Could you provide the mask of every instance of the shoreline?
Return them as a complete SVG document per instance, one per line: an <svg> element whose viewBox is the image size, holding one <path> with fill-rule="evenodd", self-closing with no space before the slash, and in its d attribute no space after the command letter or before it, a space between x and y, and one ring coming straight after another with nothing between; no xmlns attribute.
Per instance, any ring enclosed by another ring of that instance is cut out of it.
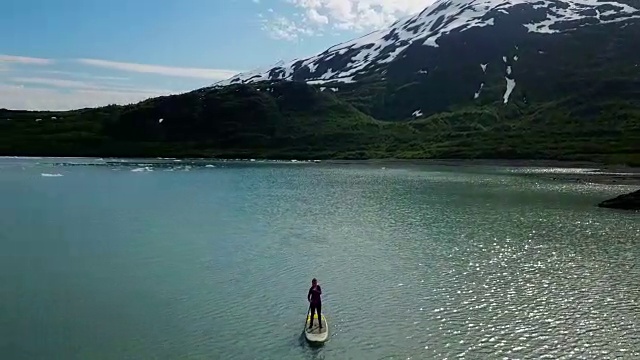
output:
<svg viewBox="0 0 640 360"><path fill-rule="evenodd" d="M381 159L369 160L331 160L324 163L343 164L366 164L386 166L402 165L407 166L448 166L455 167L459 166L498 167L507 167L524 169L531 168L549 169L550 171L515 172L514 175L534 177L555 181L578 183L588 183L602 185L640 186L640 167L634 167L619 165L608 165L603 163L583 161L546 160L475 159L435 159L415 160L393 159L389 160ZM578 170L576 171L553 171L553 169Z"/></svg>
<svg viewBox="0 0 640 360"><path fill-rule="evenodd" d="M444 166L457 167L461 166L470 167L503 167L521 169L534 168L545 169L549 171L514 172L513 175L526 176L531 176L554 181L608 185L640 186L640 167L636 167L621 165L613 165L592 161L553 160L533 159L374 159L342 160L338 159L322 160L304 160L256 159L193 158L156 158L120 157L65 157L33 156L0 156L0 160L7 159L67 159L71 160L92 159L108 160L157 161L164 161L179 160L183 162L216 162L239 163L289 163L325 165L349 165L393 167L403 167Z"/></svg>

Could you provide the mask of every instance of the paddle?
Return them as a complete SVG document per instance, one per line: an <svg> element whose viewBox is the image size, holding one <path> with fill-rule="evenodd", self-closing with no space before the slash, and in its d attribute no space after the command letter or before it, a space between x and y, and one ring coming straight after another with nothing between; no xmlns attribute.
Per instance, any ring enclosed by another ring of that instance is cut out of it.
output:
<svg viewBox="0 0 640 360"><path fill-rule="evenodd" d="M311 304L310 303L307 311L307 312L305 316L305 320L303 328L303 332L307 331L306 330L307 318L309 316L311 308Z"/></svg>

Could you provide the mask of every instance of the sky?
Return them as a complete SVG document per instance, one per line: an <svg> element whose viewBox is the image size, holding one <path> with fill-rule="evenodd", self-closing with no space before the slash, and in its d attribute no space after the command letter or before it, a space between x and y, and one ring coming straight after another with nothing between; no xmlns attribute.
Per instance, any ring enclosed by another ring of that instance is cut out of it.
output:
<svg viewBox="0 0 640 360"><path fill-rule="evenodd" d="M35 110L64 110L107 105L134 103L151 97L180 93L207 86L241 72L318 53L336 44L384 27L399 18L421 11L435 0L100 0L2 0L0 15L0 108Z"/></svg>

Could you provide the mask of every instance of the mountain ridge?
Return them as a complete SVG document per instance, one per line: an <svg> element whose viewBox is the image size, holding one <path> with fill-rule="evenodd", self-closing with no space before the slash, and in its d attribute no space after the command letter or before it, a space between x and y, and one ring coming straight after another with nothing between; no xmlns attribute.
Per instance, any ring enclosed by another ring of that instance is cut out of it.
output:
<svg viewBox="0 0 640 360"><path fill-rule="evenodd" d="M393 61L409 47L420 42L424 46L439 47L438 40L454 32L462 32L478 27L493 26L512 10L519 16L526 13L519 25L534 33L551 34L570 31L586 25L614 23L629 20L640 19L640 4L634 7L624 0L612 1L580 0L439 0L419 13L408 16L393 23L390 27L375 31L355 39L341 43L311 57L282 62L253 71L246 72L216 83L212 86L223 86L236 83L258 82L268 80L283 80L304 81L311 84L338 83L351 83L366 76ZM384 76L384 70L379 70L378 75Z"/></svg>

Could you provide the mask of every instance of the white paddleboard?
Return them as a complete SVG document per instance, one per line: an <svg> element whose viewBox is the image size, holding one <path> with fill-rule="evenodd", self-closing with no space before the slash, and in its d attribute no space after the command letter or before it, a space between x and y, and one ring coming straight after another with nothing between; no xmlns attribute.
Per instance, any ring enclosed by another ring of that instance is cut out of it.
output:
<svg viewBox="0 0 640 360"><path fill-rule="evenodd" d="M312 317L308 313L305 325L305 336L307 340L312 343L321 343L325 342L328 338L329 334L329 329L327 321L323 313L322 317L322 329L320 329L317 314L314 314L314 319L313 328L309 329L310 318Z"/></svg>

